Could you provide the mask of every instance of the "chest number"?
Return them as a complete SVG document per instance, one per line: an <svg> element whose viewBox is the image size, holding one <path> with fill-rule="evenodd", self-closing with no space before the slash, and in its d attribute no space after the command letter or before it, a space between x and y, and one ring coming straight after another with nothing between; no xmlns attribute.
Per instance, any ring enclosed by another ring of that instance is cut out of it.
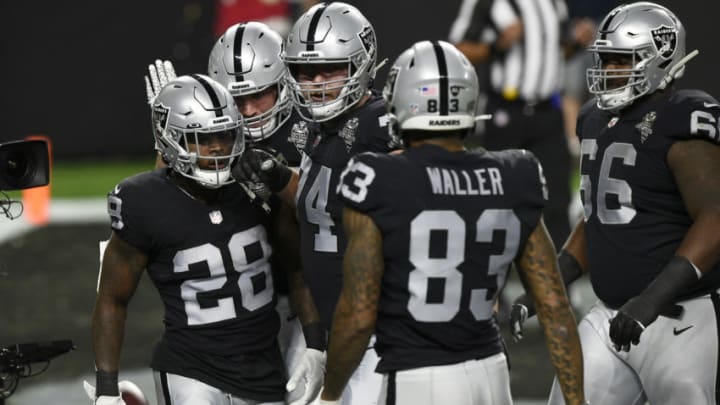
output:
<svg viewBox="0 0 720 405"><path fill-rule="evenodd" d="M615 159L620 160L624 166L635 166L637 153L633 145L628 143L611 143L603 154L598 179L596 200L593 200L592 191L592 183L589 174L581 174L580 186L583 202L585 220L587 221L593 213L593 201L596 201L596 213L600 222L604 224L627 224L635 217L636 211L632 202L632 189L627 181L611 177L610 173ZM581 153L583 157L583 162L595 160L598 150L597 140L593 139L583 139L581 143ZM619 208L607 208L607 195L616 195L620 206Z"/></svg>
<svg viewBox="0 0 720 405"><path fill-rule="evenodd" d="M410 225L410 261L415 268L409 274L408 289L410 296L407 309L415 319L422 322L446 322L452 320L460 311L463 289L463 274L458 268L466 259L466 223L456 211L448 210L424 211L414 218ZM504 283L509 265L517 253L520 237L520 222L511 210L501 209L488 209L483 212L475 223L476 233L475 242L492 243L494 230L505 230L505 235L502 254L489 256L487 268L487 278L494 280L492 288L470 289L469 308L475 320L487 320L492 316L494 303L499 289ZM447 236L445 241L446 251L445 257L430 257L431 231L438 231ZM443 288L441 302L428 302L428 296L431 280L440 281Z"/></svg>
<svg viewBox="0 0 720 405"><path fill-rule="evenodd" d="M273 298L273 283L271 269L268 259L271 253L271 248L267 241L266 230L260 225L232 235L227 247L232 259L232 271L240 273L236 286L232 286L223 297L220 290L224 288L228 278L228 270L223 261L221 249L208 243L177 252L173 259L174 273L181 273L189 271L191 266L203 265L208 267L209 277L188 279L183 282L180 288L186 314L188 325L200 325L218 322L236 318L236 300L239 296L241 306L250 312L271 303ZM258 242L262 250L262 257L249 263L245 248ZM265 281L262 289L256 289L259 279L264 276ZM216 305L201 305L202 300L211 302L211 295Z"/></svg>

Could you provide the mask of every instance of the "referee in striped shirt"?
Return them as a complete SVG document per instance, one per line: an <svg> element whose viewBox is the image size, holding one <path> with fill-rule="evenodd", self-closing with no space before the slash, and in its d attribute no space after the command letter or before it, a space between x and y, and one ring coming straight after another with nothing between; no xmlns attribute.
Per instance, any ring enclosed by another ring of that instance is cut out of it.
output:
<svg viewBox="0 0 720 405"><path fill-rule="evenodd" d="M559 100L560 87L563 82L564 53L563 43L567 9L564 0L463 0L450 34L450 40L475 64L485 63L489 77L489 90L486 111L494 116L486 125L482 145L489 150L519 148L531 150L542 164L549 188L549 202L543 216L556 247L562 246L570 230L568 211L570 199L570 155L564 131L564 122Z"/></svg>

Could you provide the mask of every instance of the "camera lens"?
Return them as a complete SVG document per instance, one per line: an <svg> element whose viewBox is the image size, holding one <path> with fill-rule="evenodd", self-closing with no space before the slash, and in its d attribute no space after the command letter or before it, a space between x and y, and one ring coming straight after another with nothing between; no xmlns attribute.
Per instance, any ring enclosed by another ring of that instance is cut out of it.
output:
<svg viewBox="0 0 720 405"><path fill-rule="evenodd" d="M5 173L10 181L18 181L28 174L28 170L29 166L28 156L24 153L19 151L15 151L10 153L6 158L5 167Z"/></svg>
<svg viewBox="0 0 720 405"><path fill-rule="evenodd" d="M22 189L45 185L49 183L49 158L47 145L46 141L34 140L18 141L4 144L0 144L0 189L1 191Z"/></svg>

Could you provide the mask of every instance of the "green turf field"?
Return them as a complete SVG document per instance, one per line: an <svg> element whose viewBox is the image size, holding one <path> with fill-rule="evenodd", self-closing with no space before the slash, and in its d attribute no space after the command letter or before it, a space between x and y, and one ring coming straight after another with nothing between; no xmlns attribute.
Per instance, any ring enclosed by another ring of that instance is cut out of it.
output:
<svg viewBox="0 0 720 405"><path fill-rule="evenodd" d="M51 180L51 192L53 198L75 198L104 197L110 189L121 180L134 174L151 169L155 163L149 160L119 161L110 160L105 161L61 162L55 162L52 169ZM579 183L579 173L574 169L571 178L572 189L576 190ZM21 194L18 190L8 193L12 198L16 198Z"/></svg>
<svg viewBox="0 0 720 405"><path fill-rule="evenodd" d="M104 161L60 162L54 162L51 174L51 193L53 198L75 198L104 197L120 180L137 173L151 169L155 162L149 160L119 161L112 160ZM21 192L15 191L8 193L12 199L20 196Z"/></svg>

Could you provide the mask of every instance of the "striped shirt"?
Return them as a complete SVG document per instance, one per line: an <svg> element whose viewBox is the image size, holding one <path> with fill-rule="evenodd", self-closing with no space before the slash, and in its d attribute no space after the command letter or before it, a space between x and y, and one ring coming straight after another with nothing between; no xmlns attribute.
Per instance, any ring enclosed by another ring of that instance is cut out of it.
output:
<svg viewBox="0 0 720 405"><path fill-rule="evenodd" d="M494 43L505 29L519 19L523 25L523 37L511 46L504 55L492 55L490 67L490 83L494 92L505 95L507 99L519 98L524 101L538 102L547 100L561 88L564 65L561 43L564 24L567 20L568 14L564 0L463 0L459 13L451 28L450 41L456 43L464 41L475 42Z"/></svg>

